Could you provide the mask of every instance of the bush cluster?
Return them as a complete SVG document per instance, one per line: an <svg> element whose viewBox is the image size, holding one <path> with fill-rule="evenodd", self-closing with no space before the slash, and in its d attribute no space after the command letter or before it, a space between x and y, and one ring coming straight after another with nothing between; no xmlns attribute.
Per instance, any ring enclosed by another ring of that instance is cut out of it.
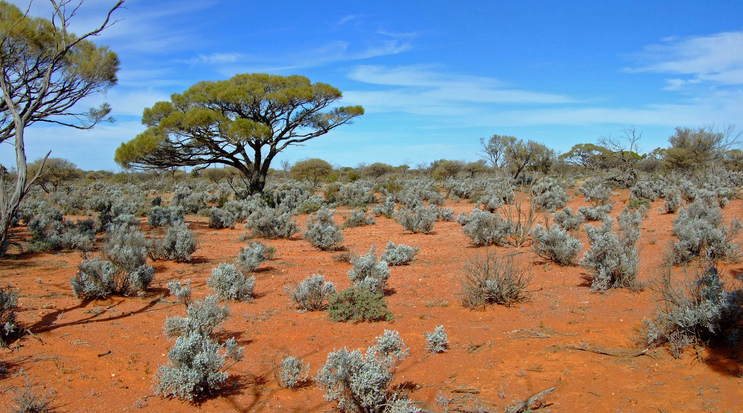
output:
<svg viewBox="0 0 743 413"><path fill-rule="evenodd" d="M324 251L338 249L343 241L343 233L333 220L334 210L323 207L310 217L307 223L308 229L304 234L304 238L317 248Z"/></svg>
<svg viewBox="0 0 743 413"><path fill-rule="evenodd" d="M331 296L328 303L328 313L331 320L339 322L380 321L388 321L392 319L392 315L388 309L383 294L380 292L371 290L362 286L352 286L345 290Z"/></svg>
<svg viewBox="0 0 743 413"><path fill-rule="evenodd" d="M289 295L300 310L305 311L320 311L327 308L329 298L337 292L333 283L325 280L323 274L315 274L308 277L292 288L288 288Z"/></svg>
<svg viewBox="0 0 743 413"><path fill-rule="evenodd" d="M425 334L426 344L426 348L429 352L434 353L441 353L446 351L448 347L449 342L447 333L446 333L443 325L439 325L431 332Z"/></svg>
<svg viewBox="0 0 743 413"><path fill-rule="evenodd" d="M718 206L701 199L697 199L680 212L673 224L673 232L679 240L673 244L671 260L673 264L682 264L687 263L697 257L703 257L711 261L728 260L736 258L739 250L733 239L740 229L740 223L736 220L728 227L724 227L722 212Z"/></svg>
<svg viewBox="0 0 743 413"><path fill-rule="evenodd" d="M570 207L566 207L560 211L559 211L554 214L554 221L559 225L566 230L571 231L579 229L582 224L584 223L585 219L583 215L580 212L574 213Z"/></svg>
<svg viewBox="0 0 743 413"><path fill-rule="evenodd" d="M503 219L500 215L477 209L474 209L469 215L461 220L465 223L463 227L464 232L471 240L473 244L477 246L498 245L503 245L507 244L511 233L511 224L507 221Z"/></svg>
<svg viewBox="0 0 743 413"><path fill-rule="evenodd" d="M221 229L226 228L234 228L236 223L237 219L233 213L225 209L213 207L208 210L209 220L209 228Z"/></svg>
<svg viewBox="0 0 743 413"><path fill-rule="evenodd" d="M263 207L257 209L251 213L247 220L246 227L251 230L254 236L272 239L283 238L289 238L295 233L299 231L299 227L294 223L292 214L288 209Z"/></svg>
<svg viewBox="0 0 743 413"><path fill-rule="evenodd" d="M465 267L465 277L463 281L463 305L468 308L481 308L489 304L497 304L509 306L528 300L526 289L530 281L528 276L522 271L514 266L512 259L508 258L500 258L493 254L488 254L476 257L470 260Z"/></svg>
<svg viewBox="0 0 743 413"><path fill-rule="evenodd" d="M639 211L626 209L620 216L620 229L618 233L612 232L613 223L612 219L607 219L601 227L587 226L586 231L591 244L580 264L592 269L592 274L586 277L590 283L593 290L602 291L612 288L637 288L638 284L636 280L638 261L638 253L636 245L639 235L640 215Z"/></svg>
<svg viewBox="0 0 743 413"><path fill-rule="evenodd" d="M375 223L373 218L366 215L366 213L362 210L353 210L350 216L347 217L343 225L345 228L372 225Z"/></svg>
<svg viewBox="0 0 743 413"><path fill-rule="evenodd" d="M412 261L419 250L418 248L401 244L397 245L391 242L388 242L384 251L380 258L391 266L407 265Z"/></svg>
<svg viewBox="0 0 743 413"><path fill-rule="evenodd" d="M404 229L416 233L422 233L427 234L433 231L434 223L438 217L437 211L430 207L420 205L413 208L403 208L399 209L394 213L393 217L398 223L402 225Z"/></svg>
<svg viewBox="0 0 743 413"><path fill-rule="evenodd" d="M374 246L366 254L352 258L351 263L353 267L349 270L348 275L349 279L357 286L376 292L383 293L390 274L387 261L382 260L378 260L376 256Z"/></svg>
<svg viewBox="0 0 743 413"><path fill-rule="evenodd" d="M571 265L575 263L577 255L581 250L583 246L581 242L571 236L562 228L558 225L554 225L546 229L541 226L536 226L533 232L533 242L532 246L537 255L541 257L552 261L561 265Z"/></svg>
<svg viewBox="0 0 743 413"><path fill-rule="evenodd" d="M250 243L247 247L242 248L236 260L237 265L244 271L251 272L257 269L261 263L272 259L275 253L275 249L273 247L269 247L260 242L255 241Z"/></svg>
<svg viewBox="0 0 743 413"><path fill-rule="evenodd" d="M160 240L153 243L150 249L150 256L154 259L161 259L170 260L178 262L189 262L193 253L196 251L197 243L192 231L188 228L188 225L181 221L175 223L168 227L165 236Z"/></svg>
<svg viewBox="0 0 743 413"><path fill-rule="evenodd" d="M206 283L214 290L218 297L228 300L244 301L248 301L252 299L255 282L255 276L246 277L235 265L222 263L213 270L211 276Z"/></svg>

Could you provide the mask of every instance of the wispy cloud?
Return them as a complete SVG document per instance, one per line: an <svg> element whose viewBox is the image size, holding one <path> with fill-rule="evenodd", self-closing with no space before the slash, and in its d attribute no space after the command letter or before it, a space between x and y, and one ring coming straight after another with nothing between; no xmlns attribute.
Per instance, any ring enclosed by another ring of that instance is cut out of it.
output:
<svg viewBox="0 0 743 413"><path fill-rule="evenodd" d="M641 55L646 64L626 70L632 72L649 72L675 75L667 80L666 89L675 90L688 85L708 82L723 85L743 85L743 30L733 32L724 32L708 35L679 38L672 37L664 39L661 43L651 45L646 47Z"/></svg>
<svg viewBox="0 0 743 413"><path fill-rule="evenodd" d="M351 22L360 20L363 16L362 15L354 14L351 14L343 16L337 21L336 25L341 26Z"/></svg>

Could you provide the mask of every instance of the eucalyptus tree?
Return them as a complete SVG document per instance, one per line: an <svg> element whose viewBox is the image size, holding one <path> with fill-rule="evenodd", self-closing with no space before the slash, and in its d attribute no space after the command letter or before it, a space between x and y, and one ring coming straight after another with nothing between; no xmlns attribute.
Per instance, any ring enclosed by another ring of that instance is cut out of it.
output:
<svg viewBox="0 0 743 413"><path fill-rule="evenodd" d="M34 182L44 170L44 161L36 168L35 175L29 178L25 149L25 129L36 123L54 124L87 130L108 117L111 108L106 104L85 112L80 112L77 104L83 99L112 86L117 82L116 74L119 66L118 56L106 47L98 46L89 40L113 24L112 14L124 4L123 0L112 2L100 25L90 32L78 36L68 31L70 21L78 12L83 2L78 0L50 0L51 15L49 19L29 17L28 13L7 2L0 1L0 87L2 94L0 105L0 143L13 140L16 163L13 177L7 173L0 173L0 255L5 253L8 243L8 233L20 204Z"/></svg>
<svg viewBox="0 0 743 413"><path fill-rule="evenodd" d="M291 145L298 145L325 134L364 113L362 106L339 106L335 103L343 97L341 91L326 83L313 83L306 77L263 74L239 74L227 80L198 82L181 94L173 94L170 101L157 103L143 111L142 123L148 128L130 141L124 143L116 150L115 161L125 168L162 169L181 166L203 168L218 164L234 167L240 174L249 193L262 192L271 163L277 155Z"/></svg>

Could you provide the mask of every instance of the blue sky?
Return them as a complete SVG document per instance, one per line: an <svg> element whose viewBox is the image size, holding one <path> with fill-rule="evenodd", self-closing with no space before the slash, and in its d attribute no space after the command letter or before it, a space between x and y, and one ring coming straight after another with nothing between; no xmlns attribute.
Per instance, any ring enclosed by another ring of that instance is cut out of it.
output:
<svg viewBox="0 0 743 413"><path fill-rule="evenodd" d="M301 75L339 87L344 93L344 103L363 105L368 112L353 123L299 147L291 147L279 157L291 162L312 157L324 158L334 164L351 166L378 161L413 166L438 159L478 160L479 139L496 133L536 140L562 152L576 143L595 142L602 137L619 137L626 128L634 127L643 133L641 152L665 145L675 126L725 126L740 123L743 101L743 1L487 1L473 2L429 1L281 1L160 1L130 0L117 16L120 21L95 41L109 46L121 56L119 84L105 95L90 99L86 106L106 101L112 105L116 122L86 132L52 127L34 127L28 134L27 149L32 160L52 149L52 156L67 158L83 168L118 170L112 159L115 148L144 129L139 122L142 109L199 81L225 79L237 73L264 72ZM111 0L88 0L74 22L72 31L81 32L94 26ZM49 16L45 0L34 0L31 11L38 16ZM11 146L4 145L0 157L2 163L11 165ZM12 1L18 5L27 5L27 1Z"/></svg>

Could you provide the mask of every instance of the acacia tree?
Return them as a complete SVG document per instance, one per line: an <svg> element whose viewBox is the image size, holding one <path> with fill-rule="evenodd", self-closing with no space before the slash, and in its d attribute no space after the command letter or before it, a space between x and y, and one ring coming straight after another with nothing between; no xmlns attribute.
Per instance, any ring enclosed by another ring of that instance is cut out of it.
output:
<svg viewBox="0 0 743 413"><path fill-rule="evenodd" d="M116 1L106 14L100 26L88 33L78 36L68 32L70 20L78 11L83 2L68 0L50 0L52 10L50 19L32 18L13 5L0 0L0 87L3 96L0 102L0 143L13 139L16 159L15 182L5 182L10 174L0 173L0 256L7 249L9 229L21 202L43 170L44 160L39 166L34 176L29 179L26 159L24 133L26 128L38 122L56 124L81 129L88 129L107 117L111 107L105 104L87 112L78 112L75 107L80 100L114 85L119 64L117 56L107 48L97 46L88 39L99 34L113 23L111 19L113 13L124 4L123 0Z"/></svg>
<svg viewBox="0 0 743 413"><path fill-rule="evenodd" d="M312 83L305 77L262 74L239 74L227 80L199 82L181 94L173 94L170 102L159 102L144 111L142 121L148 128L142 133L116 150L115 161L124 167L159 169L182 166L204 168L214 164L231 165L240 172L249 193L261 192L264 188L270 164L276 155L291 145L299 144L320 136L362 114L362 106L332 106L343 96L339 90L325 83Z"/></svg>

